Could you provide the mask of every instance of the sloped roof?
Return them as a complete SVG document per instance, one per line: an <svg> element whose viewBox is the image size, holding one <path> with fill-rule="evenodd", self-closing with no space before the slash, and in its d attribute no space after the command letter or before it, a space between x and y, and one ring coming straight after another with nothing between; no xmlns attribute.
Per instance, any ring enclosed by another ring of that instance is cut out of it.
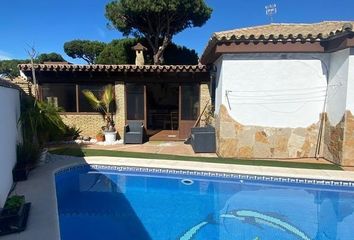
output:
<svg viewBox="0 0 354 240"><path fill-rule="evenodd" d="M207 72L207 67L204 65L144 65L140 66L134 65L102 65L98 64L94 65L86 65L64 64L35 64L34 67L36 71L83 71L104 72L102 71L111 72ZM31 64L21 64L18 66L21 71L31 71L32 69Z"/></svg>
<svg viewBox="0 0 354 240"><path fill-rule="evenodd" d="M354 21L327 21L319 23L307 24L274 23L272 24L252 27L236 29L227 31L217 32L211 37L220 40L245 39L271 39L269 38L280 39L326 39L347 31L352 31L353 29Z"/></svg>
<svg viewBox="0 0 354 240"><path fill-rule="evenodd" d="M224 42L245 42L249 41L262 42L270 42L268 41L277 42L297 42L295 41L308 42L327 41L349 33L353 33L354 21L323 21L325 22L313 23L276 23L265 25L243 28L235 29L227 31L215 32L210 39L203 53L201 62L204 63L203 59L209 54L217 43Z"/></svg>

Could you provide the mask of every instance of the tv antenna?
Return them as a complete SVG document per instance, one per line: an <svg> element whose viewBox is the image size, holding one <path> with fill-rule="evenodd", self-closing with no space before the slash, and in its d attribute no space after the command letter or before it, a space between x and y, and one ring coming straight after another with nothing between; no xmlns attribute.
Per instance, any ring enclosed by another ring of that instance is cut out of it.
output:
<svg viewBox="0 0 354 240"><path fill-rule="evenodd" d="M270 22L273 23L273 14L274 16L277 12L277 8L276 4L272 4L265 6L266 11L266 15L270 18Z"/></svg>

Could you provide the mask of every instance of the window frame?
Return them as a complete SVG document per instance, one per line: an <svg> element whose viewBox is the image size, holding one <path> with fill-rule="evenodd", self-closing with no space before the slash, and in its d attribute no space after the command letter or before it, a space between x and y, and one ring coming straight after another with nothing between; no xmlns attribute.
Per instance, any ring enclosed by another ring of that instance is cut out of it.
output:
<svg viewBox="0 0 354 240"><path fill-rule="evenodd" d="M144 125L146 125L146 85L145 83L141 84L133 82L128 82L130 83L125 83L125 120L128 121L135 121L144 122ZM129 119L128 116L128 85L136 85L140 87L143 87L143 118L141 119Z"/></svg>
<svg viewBox="0 0 354 240"><path fill-rule="evenodd" d="M43 83L39 85L40 93L40 100L45 101L45 99L43 99L43 85L64 84L73 84L75 87L75 107L76 111L74 112L63 111L59 112L59 114L64 115L101 115L101 113L97 111L91 112L83 112L79 111L80 101L79 93L79 89L80 85L87 85L87 83L84 83L86 84L70 83ZM103 87L109 84L111 83L105 83L107 84L103 84ZM93 84L94 86L96 83ZM92 83L88 83L89 84L91 84ZM115 112L114 115L116 114Z"/></svg>

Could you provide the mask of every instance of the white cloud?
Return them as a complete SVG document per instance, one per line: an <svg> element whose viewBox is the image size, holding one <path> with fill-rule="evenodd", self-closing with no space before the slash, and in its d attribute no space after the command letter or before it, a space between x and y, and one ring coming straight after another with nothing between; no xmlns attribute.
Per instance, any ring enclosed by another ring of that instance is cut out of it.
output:
<svg viewBox="0 0 354 240"><path fill-rule="evenodd" d="M11 54L8 53L4 51L0 50L0 60L8 60L12 59Z"/></svg>

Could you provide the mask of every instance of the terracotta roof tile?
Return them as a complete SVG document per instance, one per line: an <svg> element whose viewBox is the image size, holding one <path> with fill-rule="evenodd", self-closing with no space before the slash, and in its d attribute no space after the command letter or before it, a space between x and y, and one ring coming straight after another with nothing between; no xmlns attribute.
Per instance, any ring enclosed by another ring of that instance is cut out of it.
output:
<svg viewBox="0 0 354 240"><path fill-rule="evenodd" d="M134 65L85 65L63 64L35 64L34 67L36 71L93 71L98 72L102 71L113 72L207 72L208 70L205 65L144 65L140 66ZM18 66L21 71L31 71L32 69L31 64L21 64Z"/></svg>
<svg viewBox="0 0 354 240"><path fill-rule="evenodd" d="M275 42L282 41L280 42L289 41L293 42L298 41L307 41L311 42L318 41L325 41L330 40L348 33L353 34L354 32L354 21L326 21L318 23L306 24L277 23L265 25L243 28L219 32L214 33L208 43L201 57L201 62L204 63L206 58L210 53L215 45L220 42L226 42L235 41L239 42L248 41L264 42L273 41Z"/></svg>
<svg viewBox="0 0 354 240"><path fill-rule="evenodd" d="M214 33L213 37L219 40L242 39L248 39L252 38L257 39L262 38L267 39L271 37L278 38L313 38L324 39L329 38L339 33L353 30L354 21L328 21L324 22L310 24L290 24L286 23L276 24L278 23L273 24L251 27L219 32Z"/></svg>

